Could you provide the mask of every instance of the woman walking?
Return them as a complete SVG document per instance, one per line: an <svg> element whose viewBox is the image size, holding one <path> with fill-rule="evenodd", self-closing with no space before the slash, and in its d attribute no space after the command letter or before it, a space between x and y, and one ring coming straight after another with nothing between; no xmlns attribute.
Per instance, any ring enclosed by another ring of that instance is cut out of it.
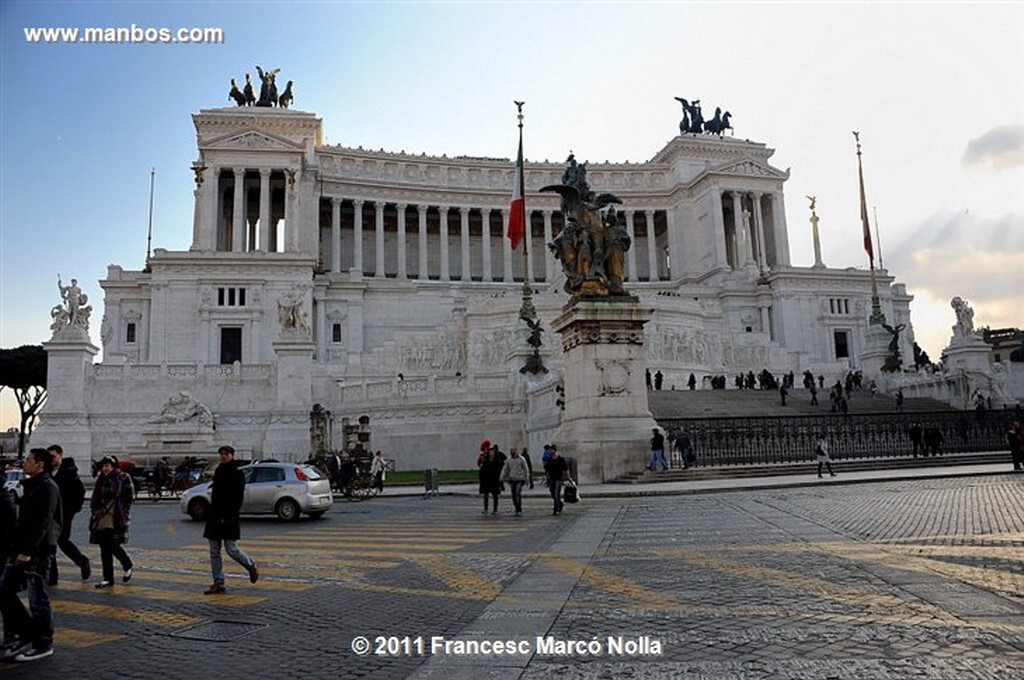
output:
<svg viewBox="0 0 1024 680"><path fill-rule="evenodd" d="M509 482L516 517L522 515L522 490L527 481L529 474L526 460L520 456L517 448L513 447L510 451L510 457L504 462L500 477L501 482Z"/></svg>
<svg viewBox="0 0 1024 680"><path fill-rule="evenodd" d="M498 500L501 490L500 477L505 458L499 453L497 445L491 445L486 439L482 449L477 461L479 472L479 493L483 496L484 504L483 514L487 514L489 509L489 498L493 496L493 510L490 514L498 514Z"/></svg>
<svg viewBox="0 0 1024 680"><path fill-rule="evenodd" d="M113 558L117 558L123 569L122 581L127 584L132 578L133 563L122 546L127 543L130 520L130 510L133 499L133 487L122 471L116 468L112 459L106 457L101 460L91 500L90 543L99 545L101 554L102 580L94 586L98 588L108 588L114 585Z"/></svg>
<svg viewBox="0 0 1024 680"><path fill-rule="evenodd" d="M816 454L818 478L822 478L822 472L823 466L827 466L828 471L831 477L836 476L832 469L828 443L824 434L818 436L816 447Z"/></svg>

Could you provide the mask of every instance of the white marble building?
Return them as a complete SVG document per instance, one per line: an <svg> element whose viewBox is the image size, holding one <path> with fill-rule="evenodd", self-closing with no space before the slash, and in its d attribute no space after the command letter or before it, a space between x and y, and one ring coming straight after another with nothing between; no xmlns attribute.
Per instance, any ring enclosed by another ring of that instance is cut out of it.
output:
<svg viewBox="0 0 1024 680"><path fill-rule="evenodd" d="M471 467L480 439L538 449L559 425L560 343L549 327L566 302L561 271L545 246L562 227L557 196L536 191L561 179L562 163L526 163L529 261L504 238L513 169L510 159L418 156L323 145L323 122L312 113L274 108L223 108L194 114L198 148L192 247L183 253L156 249L147 272L110 266L103 286L102 363L92 362L97 350L84 340L51 342L51 396L38 433L46 441L72 442L96 456L112 451L133 456L212 452L215 444L231 443L246 456L303 457L309 450L311 408L317 403L333 413L333 444L341 446L342 419L369 415L373 443L402 469ZM764 369L836 375L857 366L871 309L868 271L791 266L783 188L788 175L768 164L774 151L762 143L690 134L674 137L645 164L588 164L590 186L619 195L633 247L627 252L627 289L655 312L646 329L648 366L665 374L664 388L684 389L688 376L728 375ZM518 372L528 351L524 323L518 320L524 271L545 329L543 355L550 372L535 377ZM890 323L908 325L901 338L903 357L911 357L910 295L883 270L877 277L881 307ZM214 417L160 417L169 400L184 391Z"/></svg>

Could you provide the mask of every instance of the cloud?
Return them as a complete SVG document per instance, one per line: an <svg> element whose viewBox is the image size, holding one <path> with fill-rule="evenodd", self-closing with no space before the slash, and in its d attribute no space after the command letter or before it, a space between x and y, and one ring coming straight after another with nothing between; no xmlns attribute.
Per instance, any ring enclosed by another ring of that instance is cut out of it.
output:
<svg viewBox="0 0 1024 680"><path fill-rule="evenodd" d="M1024 166L1024 125L1007 125L994 128L968 143L962 161L967 166L981 165L986 166L995 171L1000 171L1019 166Z"/></svg>
<svg viewBox="0 0 1024 680"><path fill-rule="evenodd" d="M908 285L908 291L916 297L912 310L917 335L927 335L929 329L918 327L919 321L935 325L936 341L948 337L948 323L952 317L948 305L951 298L957 295L966 298L976 310L976 325L1024 327L1024 213L983 218L966 211L956 213L945 212L932 215L909 231L909 235L886 250L885 263L887 268ZM928 310L934 313L918 316L918 311Z"/></svg>

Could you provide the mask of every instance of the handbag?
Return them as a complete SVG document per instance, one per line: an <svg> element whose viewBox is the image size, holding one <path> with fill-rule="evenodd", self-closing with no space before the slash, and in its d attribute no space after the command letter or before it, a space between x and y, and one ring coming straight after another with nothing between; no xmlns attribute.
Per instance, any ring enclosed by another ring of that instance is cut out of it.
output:
<svg viewBox="0 0 1024 680"><path fill-rule="evenodd" d="M571 504L579 502L579 496L577 486L572 482L570 481L566 483L563 489L563 501Z"/></svg>
<svg viewBox="0 0 1024 680"><path fill-rule="evenodd" d="M114 522L113 503L110 503L99 513L92 515L89 526L90 532L98 532L112 530L114 529Z"/></svg>

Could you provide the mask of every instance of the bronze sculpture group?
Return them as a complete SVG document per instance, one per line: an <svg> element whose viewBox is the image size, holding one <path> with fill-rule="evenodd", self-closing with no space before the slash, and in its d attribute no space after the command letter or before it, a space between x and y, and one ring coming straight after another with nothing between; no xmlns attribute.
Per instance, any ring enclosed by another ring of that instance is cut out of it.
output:
<svg viewBox="0 0 1024 680"><path fill-rule="evenodd" d="M726 129L733 129L730 122L731 114L728 110L723 113L720 107L716 107L714 117L708 121L704 119L701 111L700 100L695 100L691 103L685 99L678 97L674 98L681 103L683 111L683 117L679 125L680 134L692 133L696 134L707 133L722 136Z"/></svg>
<svg viewBox="0 0 1024 680"><path fill-rule="evenodd" d="M609 193L594 194L586 178L587 170L586 163L579 164L570 152L561 184L544 186L540 191L558 193L561 197L561 209L564 225L559 235L548 246L561 262L566 278L564 290L575 298L628 296L622 285L625 275L625 254L631 246L631 241L613 204L621 204L621 200Z"/></svg>
<svg viewBox="0 0 1024 680"><path fill-rule="evenodd" d="M240 90L237 85L235 79L231 79L231 87L229 91L229 99L233 100L238 107L248 106L289 108L294 98L292 91L293 81L288 81L285 90L279 94L276 84L276 76L280 69L269 69L265 71L257 65L257 71L262 83L259 98L255 96L250 75L246 73L244 89Z"/></svg>

